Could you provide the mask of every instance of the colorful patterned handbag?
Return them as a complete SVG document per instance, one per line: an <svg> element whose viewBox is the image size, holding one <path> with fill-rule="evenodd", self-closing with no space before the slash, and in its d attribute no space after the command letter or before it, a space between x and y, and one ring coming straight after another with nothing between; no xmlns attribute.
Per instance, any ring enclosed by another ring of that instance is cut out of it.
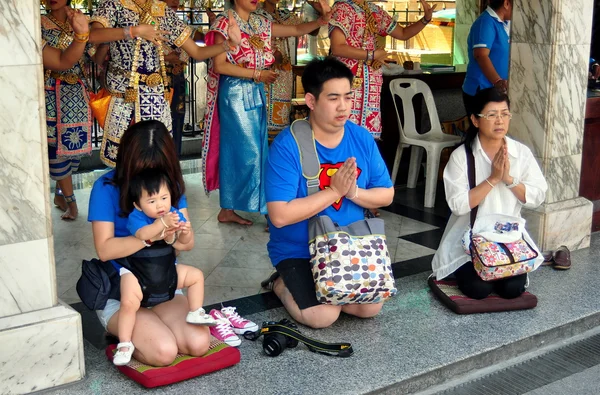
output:
<svg viewBox="0 0 600 395"><path fill-rule="evenodd" d="M524 219L507 216L490 215L477 218L478 207L471 209L470 218L470 253L475 270L481 279L485 281L492 281L519 275L533 271L538 255L537 249L523 239L522 234L525 223ZM475 162L471 148L465 145L467 157L467 164L469 183L471 189L475 188Z"/></svg>
<svg viewBox="0 0 600 395"><path fill-rule="evenodd" d="M381 303L397 293L387 246L383 219L369 218L355 222L347 226L340 226L332 221L328 216L315 216L309 219L309 245L311 267L315 286L317 300L322 303L336 305L351 304ZM319 176L320 164L316 151L312 130L307 120L297 120L292 123L291 131L299 148L303 175L307 179L308 193L310 195L319 191Z"/></svg>

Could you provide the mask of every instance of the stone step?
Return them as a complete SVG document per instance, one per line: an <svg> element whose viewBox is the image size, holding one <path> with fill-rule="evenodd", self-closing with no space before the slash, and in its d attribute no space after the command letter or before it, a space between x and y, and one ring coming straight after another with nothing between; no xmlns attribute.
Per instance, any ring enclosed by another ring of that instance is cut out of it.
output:
<svg viewBox="0 0 600 395"><path fill-rule="evenodd" d="M313 394L317 393L358 394L370 393L403 394L417 392L474 370L486 367L583 332L600 324L600 288L597 281L600 258L600 234L593 234L591 248L572 252L573 269L566 271L556 271L549 267L542 267L531 275L529 291L538 296L539 304L534 310L461 316L453 313L437 301L427 286L428 272L398 279L399 294L385 305L380 317L364 320L344 316L330 328L319 330L301 329L306 335L328 342L351 342L355 351L352 357L344 359L311 353L302 345L284 352L279 357L271 358L263 354L260 342L243 341L240 349L242 353L241 363L232 368L170 386L164 389L170 393L225 394ZM88 377L85 381L60 390L55 393L88 393L91 379L103 382L102 391L108 393L118 390L130 394L146 392L141 387L123 376L105 360L102 351L86 343L86 365ZM282 307L268 309L264 310L247 316L259 324L265 321L276 321L288 317ZM242 300L232 301L243 314Z"/></svg>

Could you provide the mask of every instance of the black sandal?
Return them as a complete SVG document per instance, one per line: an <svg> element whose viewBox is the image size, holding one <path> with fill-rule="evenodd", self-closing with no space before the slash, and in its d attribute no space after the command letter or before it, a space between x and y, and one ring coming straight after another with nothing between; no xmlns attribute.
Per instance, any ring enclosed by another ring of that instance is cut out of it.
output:
<svg viewBox="0 0 600 395"><path fill-rule="evenodd" d="M280 276L280 275L276 270L275 272L271 274L269 278L261 282L261 287L268 290L273 291L274 283Z"/></svg>

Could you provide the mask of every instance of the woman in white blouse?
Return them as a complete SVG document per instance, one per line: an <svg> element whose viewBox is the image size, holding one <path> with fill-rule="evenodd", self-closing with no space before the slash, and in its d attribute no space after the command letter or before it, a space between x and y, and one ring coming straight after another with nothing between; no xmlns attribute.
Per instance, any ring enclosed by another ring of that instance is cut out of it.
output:
<svg viewBox="0 0 600 395"><path fill-rule="evenodd" d="M511 116L508 97L493 88L478 91L475 102L479 104L477 110L471 117L474 127L468 133L465 143L471 146L475 160L475 187L471 190L469 185L465 145L458 147L452 154L443 175L447 203L452 212L438 249L432 261L433 273L439 281L454 272L459 289L466 295L475 299L483 299L493 292L504 298L516 298L524 292L527 279L526 274L490 282L481 280L475 270L470 255L465 253L461 240L470 225L470 210L478 206L478 216L497 214L521 217L521 207L536 208L544 201L547 185L538 164L529 148L507 136ZM531 246L536 246L525 229L522 236ZM535 265L536 269L544 261L540 253Z"/></svg>

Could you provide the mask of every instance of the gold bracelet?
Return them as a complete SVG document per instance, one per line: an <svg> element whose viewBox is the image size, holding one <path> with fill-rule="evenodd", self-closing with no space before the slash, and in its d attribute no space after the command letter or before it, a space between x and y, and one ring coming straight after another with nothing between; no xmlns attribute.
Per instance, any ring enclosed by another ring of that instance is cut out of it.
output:
<svg viewBox="0 0 600 395"><path fill-rule="evenodd" d="M486 177L485 181L493 188L495 187L494 183L493 185Z"/></svg>
<svg viewBox="0 0 600 395"><path fill-rule="evenodd" d="M89 39L90 32L89 34L89 32L81 34L75 33L74 34L74 40L78 42L87 42Z"/></svg>

